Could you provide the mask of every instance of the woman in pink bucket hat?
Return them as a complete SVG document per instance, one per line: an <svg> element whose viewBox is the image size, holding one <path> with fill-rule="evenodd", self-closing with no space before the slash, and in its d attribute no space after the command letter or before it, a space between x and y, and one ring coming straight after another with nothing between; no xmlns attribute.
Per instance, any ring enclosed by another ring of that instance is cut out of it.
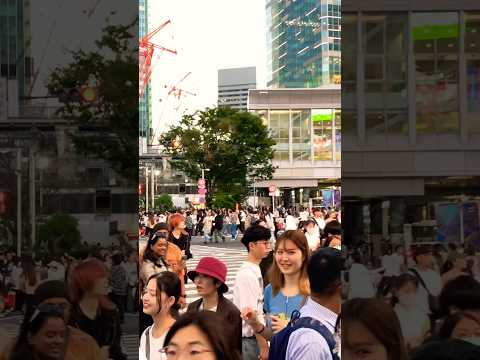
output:
<svg viewBox="0 0 480 360"><path fill-rule="evenodd" d="M224 318L226 323L231 325L236 339L237 348L240 353L242 348L241 343L241 337L242 321L240 312L236 306L229 300L224 297L224 293L228 292L228 287L226 284L227 268L225 264L217 258L211 257L202 257L194 270L188 272L187 275L196 285L198 295L201 298L191 303L188 307L187 312L197 312L203 310L208 310L213 311L220 315Z"/></svg>

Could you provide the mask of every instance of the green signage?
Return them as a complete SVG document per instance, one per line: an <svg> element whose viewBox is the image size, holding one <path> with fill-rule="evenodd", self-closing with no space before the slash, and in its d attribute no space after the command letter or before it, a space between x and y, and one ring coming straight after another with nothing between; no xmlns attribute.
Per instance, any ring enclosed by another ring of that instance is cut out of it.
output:
<svg viewBox="0 0 480 360"><path fill-rule="evenodd" d="M417 26L413 26L412 30L413 40L432 40L436 39L457 38L459 37L459 24L451 24L449 25L433 25Z"/></svg>
<svg viewBox="0 0 480 360"><path fill-rule="evenodd" d="M332 121L333 119L333 111L331 110L316 110L312 111L312 120L313 122Z"/></svg>

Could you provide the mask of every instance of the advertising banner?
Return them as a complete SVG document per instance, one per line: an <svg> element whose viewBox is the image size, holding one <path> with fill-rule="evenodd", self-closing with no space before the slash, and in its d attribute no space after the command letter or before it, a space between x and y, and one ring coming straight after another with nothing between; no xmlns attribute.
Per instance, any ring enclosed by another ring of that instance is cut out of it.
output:
<svg viewBox="0 0 480 360"><path fill-rule="evenodd" d="M480 229L479 212L479 208L478 203L474 202L469 202L462 204L463 218L463 222L464 240L468 243L472 243L476 248L480 248Z"/></svg>
<svg viewBox="0 0 480 360"><path fill-rule="evenodd" d="M453 203L446 203L444 204L438 204L436 208L437 234L437 240L444 242L460 242L461 238L460 233L460 205Z"/></svg>

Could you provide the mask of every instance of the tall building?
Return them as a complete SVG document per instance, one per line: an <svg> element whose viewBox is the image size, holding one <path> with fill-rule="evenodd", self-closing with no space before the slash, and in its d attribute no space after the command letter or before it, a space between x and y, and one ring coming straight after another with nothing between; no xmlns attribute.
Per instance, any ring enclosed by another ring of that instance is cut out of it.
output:
<svg viewBox="0 0 480 360"><path fill-rule="evenodd" d="M256 67L245 67L241 68L225 69L218 70L218 106L229 106L235 109L242 110L247 110L248 94L249 89L255 89L257 84L256 81Z"/></svg>
<svg viewBox="0 0 480 360"><path fill-rule="evenodd" d="M280 201L289 206L294 205L309 206L309 199L319 198L322 189L340 185L341 171L341 93L338 84L315 89L258 89L249 91L249 110L259 115L269 130L276 143L274 150L273 164L276 168L273 178L267 181L257 181L255 185L257 189L262 189L268 197L268 185L275 185L279 191Z"/></svg>
<svg viewBox="0 0 480 360"><path fill-rule="evenodd" d="M344 0L342 6L342 67L342 138L343 144L342 193L345 205L344 218L345 239L361 241L366 229L380 238L389 238L402 244L411 240L405 231L406 226L436 219L438 239L443 239L445 226L445 206L449 206L448 222L459 225L448 241L462 241L469 235L459 230L462 207L458 205L478 193L480 164L477 160L480 154L480 95L480 7L478 1L461 0L453 3L430 0L418 1L372 2L368 0ZM472 225L465 223L464 228L480 231L477 214ZM367 214L369 221L360 226L362 216ZM360 219L357 223L350 223L351 219ZM465 212L462 222L470 215Z"/></svg>
<svg viewBox="0 0 480 360"><path fill-rule="evenodd" d="M8 86L11 92L14 87L18 100L28 95L33 66L30 52L31 48L30 15L30 0L18 1L7 1L5 0L0 2L0 77L7 78L11 81L16 80L15 87Z"/></svg>
<svg viewBox="0 0 480 360"><path fill-rule="evenodd" d="M139 99L139 136L145 140L148 144L150 142L151 132L150 134L151 126L151 88L148 84L143 97ZM140 38L148 34L148 0L139 0L139 36Z"/></svg>
<svg viewBox="0 0 480 360"><path fill-rule="evenodd" d="M266 8L267 20L267 86L271 88L314 88L333 83L340 83L341 67L340 63L341 57L340 49L341 31L341 0L267 0Z"/></svg>

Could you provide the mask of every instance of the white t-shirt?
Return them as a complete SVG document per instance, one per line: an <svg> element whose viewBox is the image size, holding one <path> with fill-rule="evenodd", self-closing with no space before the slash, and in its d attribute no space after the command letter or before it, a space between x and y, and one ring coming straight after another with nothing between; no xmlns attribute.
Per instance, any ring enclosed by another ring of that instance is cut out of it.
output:
<svg viewBox="0 0 480 360"><path fill-rule="evenodd" d="M287 215L285 222L285 229L286 231L291 230L297 230L298 227L298 223L296 218L291 215Z"/></svg>
<svg viewBox="0 0 480 360"><path fill-rule="evenodd" d="M385 276L399 276L401 273L401 267L403 263L403 257L396 253L389 255L384 255L382 258L382 267L385 268Z"/></svg>
<svg viewBox="0 0 480 360"><path fill-rule="evenodd" d="M146 333L149 328L150 348L150 355L149 360L167 360L166 354L161 353L160 351L163 347L164 342L166 335L168 332L167 330L162 336L158 338L154 338L152 334L152 327L150 326L143 332L140 340L139 355L139 360L147 360L146 349Z"/></svg>
<svg viewBox="0 0 480 360"><path fill-rule="evenodd" d="M263 297L264 291L262 274L259 265L254 264L249 261L245 261L237 273L233 289L233 302L240 311L248 307L257 310L258 320L265 325L263 310L263 305L264 301ZM242 320L242 337L250 337L254 335L253 329Z"/></svg>
<svg viewBox="0 0 480 360"><path fill-rule="evenodd" d="M323 217L319 217L319 218L314 217L314 219L316 222L318 227L323 231L325 229L325 225L326 225L325 221Z"/></svg>
<svg viewBox="0 0 480 360"><path fill-rule="evenodd" d="M300 215L300 219L303 221L309 220L308 219L309 215L308 211L303 211L298 215Z"/></svg>
<svg viewBox="0 0 480 360"><path fill-rule="evenodd" d="M199 311L206 310L214 312L218 311L217 310L217 307L219 306L216 306L212 308L208 309L204 309L203 302L202 302L199 307Z"/></svg>
<svg viewBox="0 0 480 360"><path fill-rule="evenodd" d="M362 264L358 263L354 263L351 267L349 271L349 299L358 298L371 298L375 296L375 291L373 285L373 278L369 270Z"/></svg>
<svg viewBox="0 0 480 360"><path fill-rule="evenodd" d="M421 277L430 292L432 296L437 296L440 294L442 287L442 280L440 275L436 272L430 269L425 270L427 271L422 271L415 266L415 269ZM417 293L417 302L419 311L429 314L431 312L429 306L428 297L428 293L424 287L421 283L419 283ZM415 276L415 273L410 272Z"/></svg>
<svg viewBox="0 0 480 360"><path fill-rule="evenodd" d="M400 304L396 304L394 310L399 320L404 338L408 340L417 339L423 337L429 325L429 319L426 313L422 313L419 309L415 308L411 309L406 308Z"/></svg>

